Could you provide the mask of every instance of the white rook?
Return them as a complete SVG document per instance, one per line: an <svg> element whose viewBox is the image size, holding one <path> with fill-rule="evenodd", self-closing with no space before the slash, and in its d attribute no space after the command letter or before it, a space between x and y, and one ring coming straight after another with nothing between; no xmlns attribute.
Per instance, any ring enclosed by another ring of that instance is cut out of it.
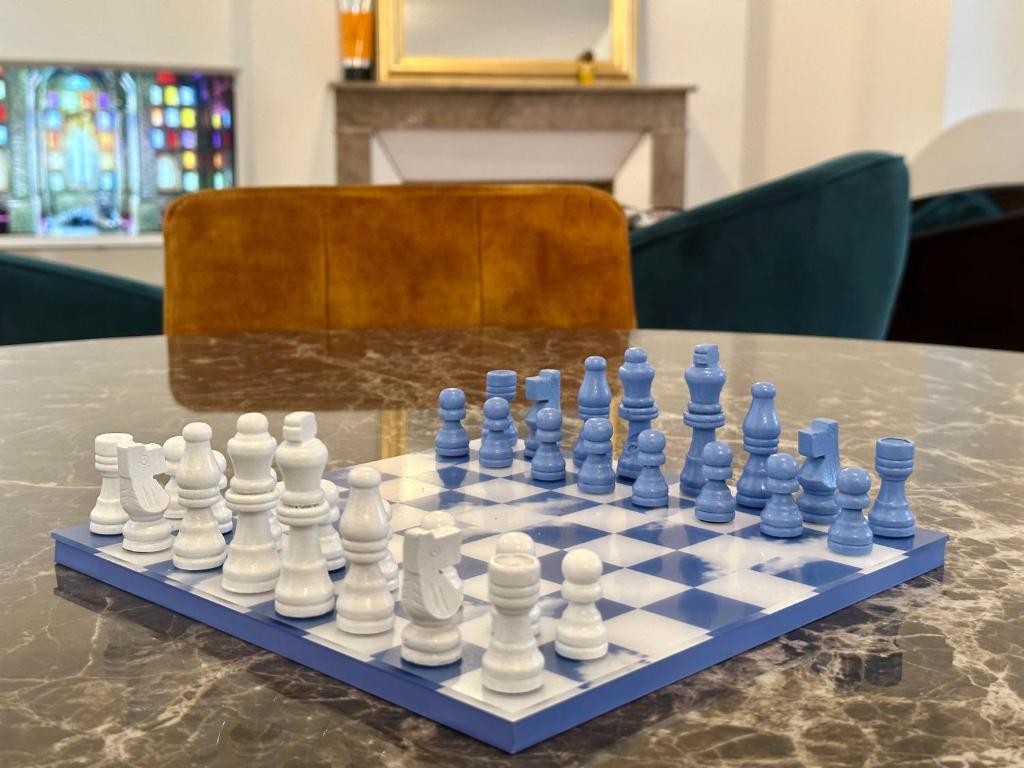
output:
<svg viewBox="0 0 1024 768"><path fill-rule="evenodd" d="M488 573L489 596L493 607L490 645L482 658L482 684L488 689L502 693L525 693L539 688L543 684L544 662L531 627L530 612L539 598L540 566L537 557L524 553L502 553L494 556L489 562Z"/></svg>
<svg viewBox="0 0 1024 768"><path fill-rule="evenodd" d="M134 442L132 435L124 433L106 433L96 437L94 443L94 457L95 467L101 476L101 489L96 502L90 513L90 531L95 534L106 535L114 535L122 533L123 527L129 518L120 501L120 481L118 471L118 445Z"/></svg>

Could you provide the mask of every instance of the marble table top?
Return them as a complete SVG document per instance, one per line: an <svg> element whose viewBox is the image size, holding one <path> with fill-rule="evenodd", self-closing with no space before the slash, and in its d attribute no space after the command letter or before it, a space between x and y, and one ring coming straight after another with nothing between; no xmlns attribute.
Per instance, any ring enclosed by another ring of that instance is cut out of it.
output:
<svg viewBox="0 0 1024 768"><path fill-rule="evenodd" d="M217 338L139 338L0 348L0 726L0 766L380 765L677 765L685 766L910 765L1024 765L1024 354L835 339L660 331L564 332L473 329L461 331L383 331ZM513 757L359 691L54 564L50 530L86 521L98 487L92 454L92 438L99 432L126 431L145 441L161 442L191 420L209 421L222 448L240 411L264 410L277 433L285 411L315 409L332 468L430 447L436 424L436 395L443 386L461 386L472 403L467 427L479 428L485 370L502 366L533 374L542 367L560 367L568 417L586 354L604 354L614 372L627 345L645 345L658 372L654 387L675 468L686 448L684 370L695 342L719 342L728 378L723 398L728 423L719 435L738 450L750 383L768 379L777 385L783 449L796 453L796 430L818 415L839 419L843 464L871 467L876 437L898 434L917 442L917 467L907 489L920 524L951 535L945 567L665 688Z"/></svg>

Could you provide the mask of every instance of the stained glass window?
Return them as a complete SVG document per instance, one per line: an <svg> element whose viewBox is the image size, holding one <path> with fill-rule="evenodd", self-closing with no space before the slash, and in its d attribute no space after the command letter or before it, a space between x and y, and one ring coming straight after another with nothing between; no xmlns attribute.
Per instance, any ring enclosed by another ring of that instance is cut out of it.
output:
<svg viewBox="0 0 1024 768"><path fill-rule="evenodd" d="M233 80L228 76L165 70L153 72L87 68L0 66L0 231L52 233L159 230L164 208L177 195L205 188L222 188L234 185Z"/></svg>

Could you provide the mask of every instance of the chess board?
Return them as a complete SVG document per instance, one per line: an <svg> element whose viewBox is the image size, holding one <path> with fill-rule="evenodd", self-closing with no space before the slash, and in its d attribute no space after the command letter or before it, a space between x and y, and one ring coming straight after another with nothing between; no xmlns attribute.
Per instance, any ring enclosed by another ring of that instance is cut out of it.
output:
<svg viewBox="0 0 1024 768"><path fill-rule="evenodd" d="M337 630L333 614L309 620L286 619L274 613L272 593L244 596L228 593L220 587L220 570L187 572L174 569L169 551L144 555L124 551L119 536L95 536L83 525L53 532L57 562L357 687L508 752L516 752L675 681L944 564L946 535L920 529L912 540L877 539L870 556L846 557L828 551L824 526L807 526L800 539L773 539L760 534L757 515L739 510L731 524L710 524L696 520L691 500L681 499L675 482L668 509L643 510L630 504L630 485L617 484L613 493L597 497L578 491L572 471L562 483L533 482L520 448L510 468L492 470L479 465L475 443L468 461L439 463L431 452L413 453L369 463L382 473L381 492L392 504L394 534L389 547L401 563L403 531L418 524L424 512L443 508L453 514L465 535L459 572L464 582L463 659L458 663L438 668L417 667L400 660L400 634L407 621L399 602L395 630L383 635L356 637ZM488 643L490 626L486 569L499 533L522 529L534 539L541 568L542 631L538 641L546 663L543 688L525 695L502 695L481 686L481 658ZM588 546L604 560L603 597L598 604L606 624L610 651L602 660L571 662L554 654L555 623L566 602L560 595L561 561L568 549ZM349 468L328 473L345 496Z"/></svg>

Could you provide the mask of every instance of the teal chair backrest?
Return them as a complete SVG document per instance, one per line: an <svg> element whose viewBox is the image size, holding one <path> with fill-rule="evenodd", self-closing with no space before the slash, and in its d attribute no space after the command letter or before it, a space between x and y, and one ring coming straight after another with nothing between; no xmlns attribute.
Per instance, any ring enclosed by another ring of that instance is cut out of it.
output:
<svg viewBox="0 0 1024 768"><path fill-rule="evenodd" d="M632 263L637 317L639 327L765 332L884 339L906 259L909 213L909 176L902 158L874 151L844 156L741 193L689 210L631 234Z"/></svg>
<svg viewBox="0 0 1024 768"><path fill-rule="evenodd" d="M158 287L95 272L29 258L0 253L0 344L7 344L155 334L162 333L163 290Z"/></svg>

